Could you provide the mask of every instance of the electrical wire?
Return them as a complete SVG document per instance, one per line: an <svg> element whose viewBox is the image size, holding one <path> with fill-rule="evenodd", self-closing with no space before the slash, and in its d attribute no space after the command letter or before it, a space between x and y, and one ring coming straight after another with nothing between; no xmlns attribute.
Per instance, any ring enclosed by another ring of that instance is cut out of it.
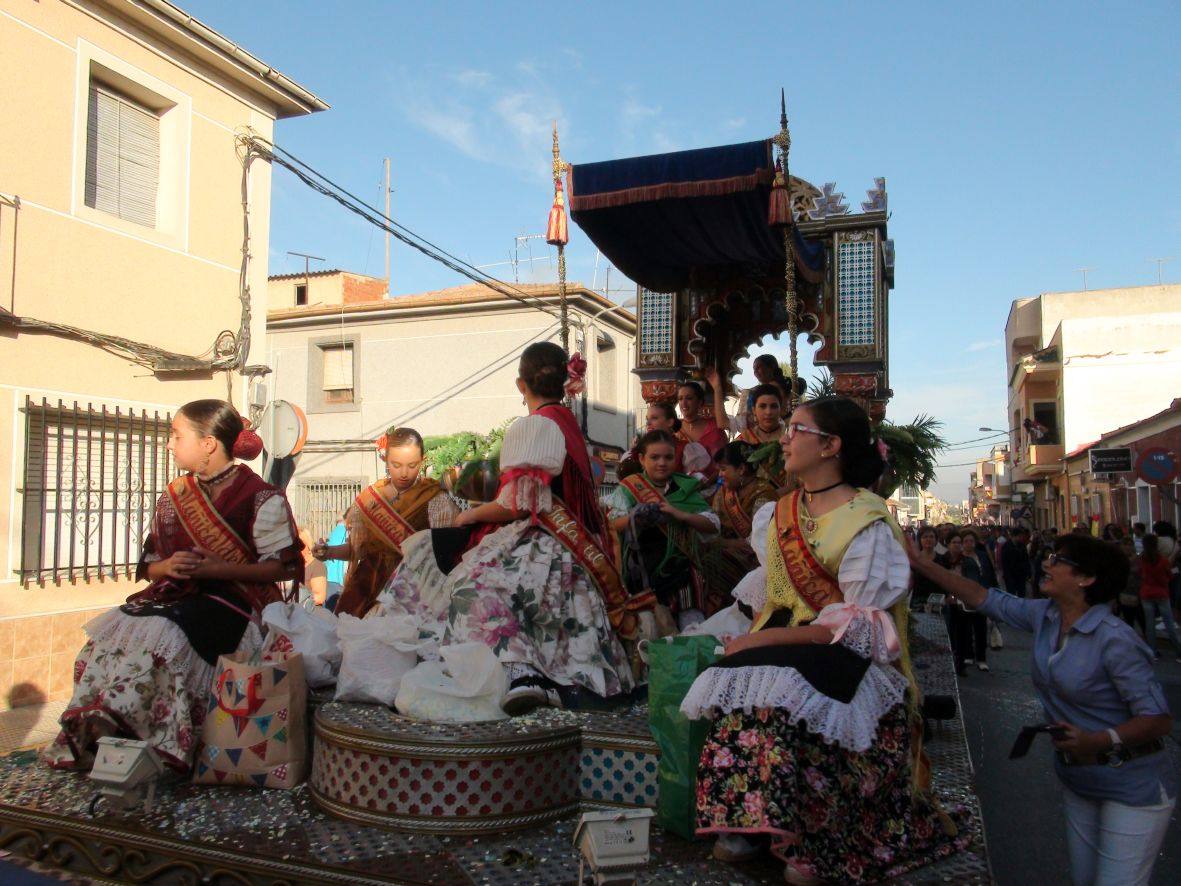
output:
<svg viewBox="0 0 1181 886"><path fill-rule="evenodd" d="M312 189L335 201L345 208L426 256L474 282L488 287L501 294L555 317L560 317L560 313L547 305L544 301L486 273L432 243L425 238L387 217L381 211L370 205L290 153L253 135L250 140L254 150L271 162L286 169Z"/></svg>

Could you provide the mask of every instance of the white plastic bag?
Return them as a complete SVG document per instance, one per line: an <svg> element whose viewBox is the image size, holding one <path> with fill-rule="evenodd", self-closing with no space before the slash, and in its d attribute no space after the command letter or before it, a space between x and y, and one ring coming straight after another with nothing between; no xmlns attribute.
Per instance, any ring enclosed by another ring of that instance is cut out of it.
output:
<svg viewBox="0 0 1181 886"><path fill-rule="evenodd" d="M712 635L719 639L723 644L730 639L749 633L753 621L741 612L737 604L733 604L716 613L709 618L692 626L681 632L682 636L699 635Z"/></svg>
<svg viewBox="0 0 1181 886"><path fill-rule="evenodd" d="M341 661L341 651L337 635L337 616L319 606L311 612L295 604L276 602L265 607L262 613L262 622L270 629L262 659L267 660L267 649L284 636L303 658L306 680L309 687L318 688L334 685Z"/></svg>
<svg viewBox="0 0 1181 886"><path fill-rule="evenodd" d="M505 719L507 715L500 706L508 686L507 672L484 643L473 642L440 647L439 652L442 661L423 661L404 676L396 700L397 710L405 716L432 722L460 723Z"/></svg>
<svg viewBox="0 0 1181 886"><path fill-rule="evenodd" d="M343 655L336 686L335 700L393 705L402 679L417 664L420 642L417 620L409 615L381 615L358 618L348 614L338 616L337 633Z"/></svg>

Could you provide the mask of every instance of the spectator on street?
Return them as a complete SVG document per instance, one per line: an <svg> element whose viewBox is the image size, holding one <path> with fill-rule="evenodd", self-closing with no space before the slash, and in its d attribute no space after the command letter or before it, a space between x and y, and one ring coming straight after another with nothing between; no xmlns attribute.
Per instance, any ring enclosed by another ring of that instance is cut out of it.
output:
<svg viewBox="0 0 1181 886"><path fill-rule="evenodd" d="M1174 648L1174 654L1181 662L1181 641L1178 637L1170 603L1168 585L1171 574L1171 564L1160 552L1159 540L1156 535L1148 534L1142 538L1142 548L1139 558L1140 582L1140 597L1144 612L1147 640L1156 658L1160 657L1156 639L1156 619L1160 618Z"/></svg>
<svg viewBox="0 0 1181 886"><path fill-rule="evenodd" d="M1140 599L1140 564L1132 539L1125 536L1120 539L1119 546L1128 558L1131 565L1127 582L1124 589L1120 592L1117 603L1118 612L1125 622L1134 628L1138 627L1141 636L1146 638L1145 619L1144 609Z"/></svg>
<svg viewBox="0 0 1181 886"><path fill-rule="evenodd" d="M963 610L961 605L961 639L967 664L975 663L980 671L988 671L987 652L989 645L989 628L987 616L979 612ZM996 587L996 576L985 550L977 544L977 536L975 530L968 528L958 533L960 547L962 551L963 567L961 574L978 582L983 588ZM951 546L951 554L955 552L954 542Z"/></svg>
<svg viewBox="0 0 1181 886"><path fill-rule="evenodd" d="M933 561L937 555L935 551L938 540L935 528L925 524L919 529L917 546L921 556ZM912 601L916 603L924 603L931 593L939 593L938 588L930 582L915 574Z"/></svg>
<svg viewBox="0 0 1181 886"><path fill-rule="evenodd" d="M1000 548L1000 562L1002 578L1007 591L1017 597L1025 597L1027 593L1027 586L1032 574L1028 551L1029 531L1023 527L1017 527L1012 532L1011 540Z"/></svg>
<svg viewBox="0 0 1181 886"><path fill-rule="evenodd" d="M1051 548L1045 541L1039 532L1032 537L1029 546L1029 559L1031 571L1031 596L1039 596L1038 590L1044 573L1044 558Z"/></svg>
<svg viewBox="0 0 1181 886"><path fill-rule="evenodd" d="M1074 534L1057 538L1041 587L1046 599L1027 600L996 590L986 590L911 550L911 568L969 606L1033 635L1033 682L1048 721L1057 731L1051 735L1055 751L1055 770L1063 785L1070 862L1074 884L1147 884L1176 803L1177 774L1162 742L1173 726L1162 686L1154 674L1148 649L1130 627L1110 612L1111 602L1125 586L1129 564L1122 551L1098 539Z"/></svg>
<svg viewBox="0 0 1181 886"><path fill-rule="evenodd" d="M1116 523L1109 523L1104 526L1102 534L1102 538L1106 541L1119 543L1124 534L1121 526Z"/></svg>
<svg viewBox="0 0 1181 886"><path fill-rule="evenodd" d="M1142 552L1142 546L1143 538L1146 533L1146 527L1144 523L1140 522L1135 522L1132 526L1132 533L1136 550L1138 554Z"/></svg>
<svg viewBox="0 0 1181 886"><path fill-rule="evenodd" d="M1175 611L1181 606L1179 599L1178 548L1176 527L1170 522L1161 520L1153 524L1153 532L1158 538L1158 548L1161 554L1170 564L1169 597L1170 603Z"/></svg>

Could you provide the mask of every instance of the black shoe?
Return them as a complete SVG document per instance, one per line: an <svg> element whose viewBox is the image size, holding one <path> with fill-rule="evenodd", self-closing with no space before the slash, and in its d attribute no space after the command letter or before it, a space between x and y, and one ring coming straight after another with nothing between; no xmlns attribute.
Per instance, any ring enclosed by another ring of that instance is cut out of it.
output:
<svg viewBox="0 0 1181 886"><path fill-rule="evenodd" d="M536 676L525 676L512 681L500 707L510 716L521 716L527 714L540 707L562 708L562 701L552 682Z"/></svg>

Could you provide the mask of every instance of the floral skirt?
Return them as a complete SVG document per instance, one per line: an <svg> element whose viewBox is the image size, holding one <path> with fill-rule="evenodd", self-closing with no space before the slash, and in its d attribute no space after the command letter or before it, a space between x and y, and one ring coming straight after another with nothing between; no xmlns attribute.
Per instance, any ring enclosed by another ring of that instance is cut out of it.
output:
<svg viewBox="0 0 1181 886"><path fill-rule="evenodd" d="M771 708L725 715L715 720L700 759L697 784L698 834L770 834L773 853L808 873L830 882L863 882L891 877L959 850L967 839L948 835L955 827L926 797L914 793L911 786L910 733L904 704L897 706L881 719L875 743L865 752L853 752L828 743L799 723L793 724L783 712Z"/></svg>
<svg viewBox="0 0 1181 886"><path fill-rule="evenodd" d="M379 599L384 611L419 615L426 630L437 634L443 643L485 642L504 664L527 664L559 685L584 687L602 696L618 695L635 687L629 660L607 617L605 602L588 575L561 543L527 519L507 524L483 538L446 577L439 571L429 547L417 534L403 548L406 556Z"/></svg>
<svg viewBox="0 0 1181 886"><path fill-rule="evenodd" d="M205 716L214 669L194 651L180 627L165 618L156 616L132 617L116 608L95 618L84 627L89 638L77 656L74 668L74 693L60 719L62 731L43 753L43 760L53 768L88 769L93 763L94 745L100 737L114 735L147 741L160 755L163 762L178 772L187 772L191 766ZM252 622L243 636L239 649L261 645L261 634Z"/></svg>

